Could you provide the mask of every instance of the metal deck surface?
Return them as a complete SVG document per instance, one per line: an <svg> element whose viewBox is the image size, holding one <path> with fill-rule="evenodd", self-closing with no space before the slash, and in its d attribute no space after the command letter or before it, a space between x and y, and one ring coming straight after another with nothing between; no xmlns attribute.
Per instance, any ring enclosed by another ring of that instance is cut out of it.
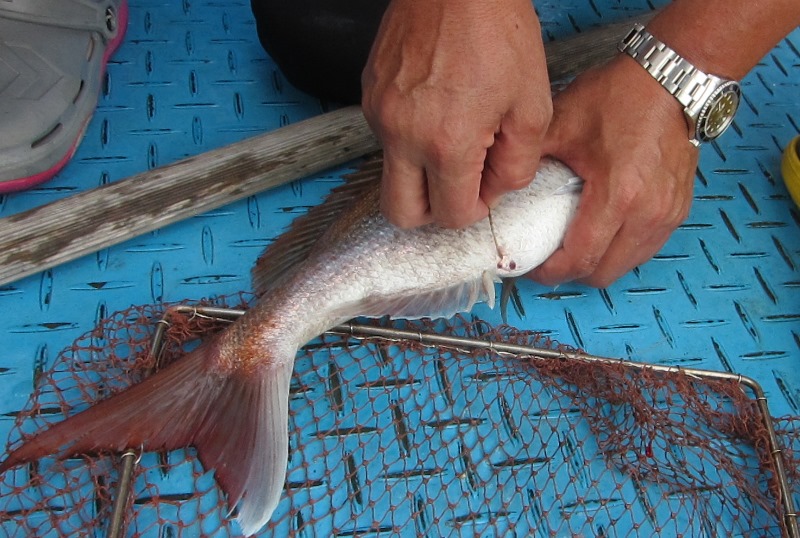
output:
<svg viewBox="0 0 800 538"><path fill-rule="evenodd" d="M744 103L731 130L718 141L703 147L691 215L657 256L604 291L571 284L553 290L526 281L520 286L526 317L512 314L508 322L521 328L537 330L596 355L741 373L762 383L774 416L800 414L800 216L780 178L781 149L800 132L800 29L774 49L743 82ZM99 107L73 160L54 180L28 192L0 197L0 218L314 115L330 107L292 88L259 46L248 2L130 0L130 24L124 44L110 62ZM249 270L259 253L298 215L321 200L347 169L341 168L241 201L0 288L0 438L5 445L16 411L23 407L31 394L35 371L51 363L59 351L112 312L137 304L218 296L250 289ZM545 33L554 39L650 8L646 2L577 1L538 3ZM475 312L482 319L499 324L500 315L480 305Z"/></svg>

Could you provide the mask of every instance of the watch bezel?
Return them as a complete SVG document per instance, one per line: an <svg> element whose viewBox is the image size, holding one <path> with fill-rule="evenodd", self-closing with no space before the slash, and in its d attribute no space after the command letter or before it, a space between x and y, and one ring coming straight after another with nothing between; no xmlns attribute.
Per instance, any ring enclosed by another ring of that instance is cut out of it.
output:
<svg viewBox="0 0 800 538"><path fill-rule="evenodd" d="M741 101L741 88L738 82L733 80L728 80L719 85L708 97L705 101L697 117L695 125L695 138L702 142L706 142L714 140L727 130L732 123ZM715 107L722 99L731 95L735 97L732 110L726 115L724 124L713 132L709 132L708 127L709 120Z"/></svg>

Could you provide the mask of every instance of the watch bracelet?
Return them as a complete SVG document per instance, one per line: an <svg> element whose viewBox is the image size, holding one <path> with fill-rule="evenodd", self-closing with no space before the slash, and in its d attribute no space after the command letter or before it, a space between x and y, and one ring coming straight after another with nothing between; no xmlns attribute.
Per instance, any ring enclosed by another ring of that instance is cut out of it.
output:
<svg viewBox="0 0 800 538"><path fill-rule="evenodd" d="M635 60L687 109L687 113L692 114L698 106L702 106L710 90L712 91L719 81L719 77L702 72L672 49L645 30L643 25L637 23L629 33L620 43L618 47L619 51L627 54Z"/></svg>

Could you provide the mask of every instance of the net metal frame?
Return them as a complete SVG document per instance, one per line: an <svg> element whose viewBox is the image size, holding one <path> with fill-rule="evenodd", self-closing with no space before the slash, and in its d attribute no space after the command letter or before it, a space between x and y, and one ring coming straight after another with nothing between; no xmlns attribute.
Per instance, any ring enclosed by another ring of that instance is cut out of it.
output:
<svg viewBox="0 0 800 538"><path fill-rule="evenodd" d="M613 364L636 370L646 369L669 374L678 372L699 379L734 381L753 392L765 427L769 434L769 451L772 457L785 513L785 533L790 538L800 538L800 533L790 487L781 456L781 449L773 425L767 399L760 384L752 378L734 373L643 363L576 352L475 339L353 323L348 323L332 328L328 333L360 340L377 339L392 342L411 341L425 346L447 348L458 353L484 349L522 361L534 358L577 360L605 364ZM123 511L130 491L130 479L137 457L136 452L130 451L122 456L122 479L109 532L109 538L122 536ZM215 318L227 321L234 321L244 314L246 310L212 307L177 306L170 313ZM160 323L153 344L153 355L158 355L165 329L169 323L168 314Z"/></svg>
<svg viewBox="0 0 800 538"><path fill-rule="evenodd" d="M347 323L334 328L322 336L368 344L398 345L425 348L470 356L485 352L512 360L522 365L537 361L548 361L566 364L572 363L601 365L630 372L645 372L684 376L702 383L725 382L735 384L752 400L756 419L767 433L765 437L766 447L760 447L761 457L765 458L771 474L770 487L782 508L775 512L782 515L776 523L781 535L790 538L800 538L792 488L784 461L784 455L763 389L754 379L739 374L645 363L593 355L559 346L553 347L545 342L546 347L519 344L512 340L502 341L435 333L412 326L412 330L388 326L371 324ZM119 462L115 470L110 464L104 466L104 472L115 477L101 481L108 490L104 493L111 499L106 534L109 538L120 538L127 535L140 536L140 531L127 528L136 517L133 489L139 463L144 456L137 450L129 450L115 458ZM157 367L171 326L177 317L210 320L221 326L233 322L246 312L244 308L231 308L212 306L178 305L169 307L156 322L149 352ZM348 481L349 496L360 495L355 464L351 458L345 458L343 464ZM370 529L358 529L337 535L393 535L393 530L378 526ZM297 528L303 529L303 521L291 523ZM468 465L464 462L464 472L468 474ZM462 523L475 524L467 518ZM403 434L400 430L397 435L402 439ZM163 500L170 502L167 494ZM99 334L92 337L103 339Z"/></svg>

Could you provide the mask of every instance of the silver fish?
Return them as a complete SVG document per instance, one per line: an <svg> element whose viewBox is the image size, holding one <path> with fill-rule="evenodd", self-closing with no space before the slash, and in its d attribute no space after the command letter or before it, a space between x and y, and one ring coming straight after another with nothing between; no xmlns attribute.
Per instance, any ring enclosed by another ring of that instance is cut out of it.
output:
<svg viewBox="0 0 800 538"><path fill-rule="evenodd" d="M329 328L357 316L409 318L446 317L468 310L477 302L495 303L495 284L500 278L520 276L536 267L558 248L579 203L581 181L562 163L545 159L529 187L506 195L487 219L459 231L431 225L409 230L398 229L385 220L378 210L380 163L366 167L319 206L300 219L262 255L252 274L259 301L242 318L189 354L140 383L48 429L10 453L0 465L0 471L54 453L63 457L100 450L123 450L127 448L172 449L193 445L206 469L213 469L231 508L238 507L237 519L245 534L253 535L269 521L283 491L288 457L288 416L289 388L295 356L300 347ZM328 228L321 236L316 232L322 225Z"/></svg>

